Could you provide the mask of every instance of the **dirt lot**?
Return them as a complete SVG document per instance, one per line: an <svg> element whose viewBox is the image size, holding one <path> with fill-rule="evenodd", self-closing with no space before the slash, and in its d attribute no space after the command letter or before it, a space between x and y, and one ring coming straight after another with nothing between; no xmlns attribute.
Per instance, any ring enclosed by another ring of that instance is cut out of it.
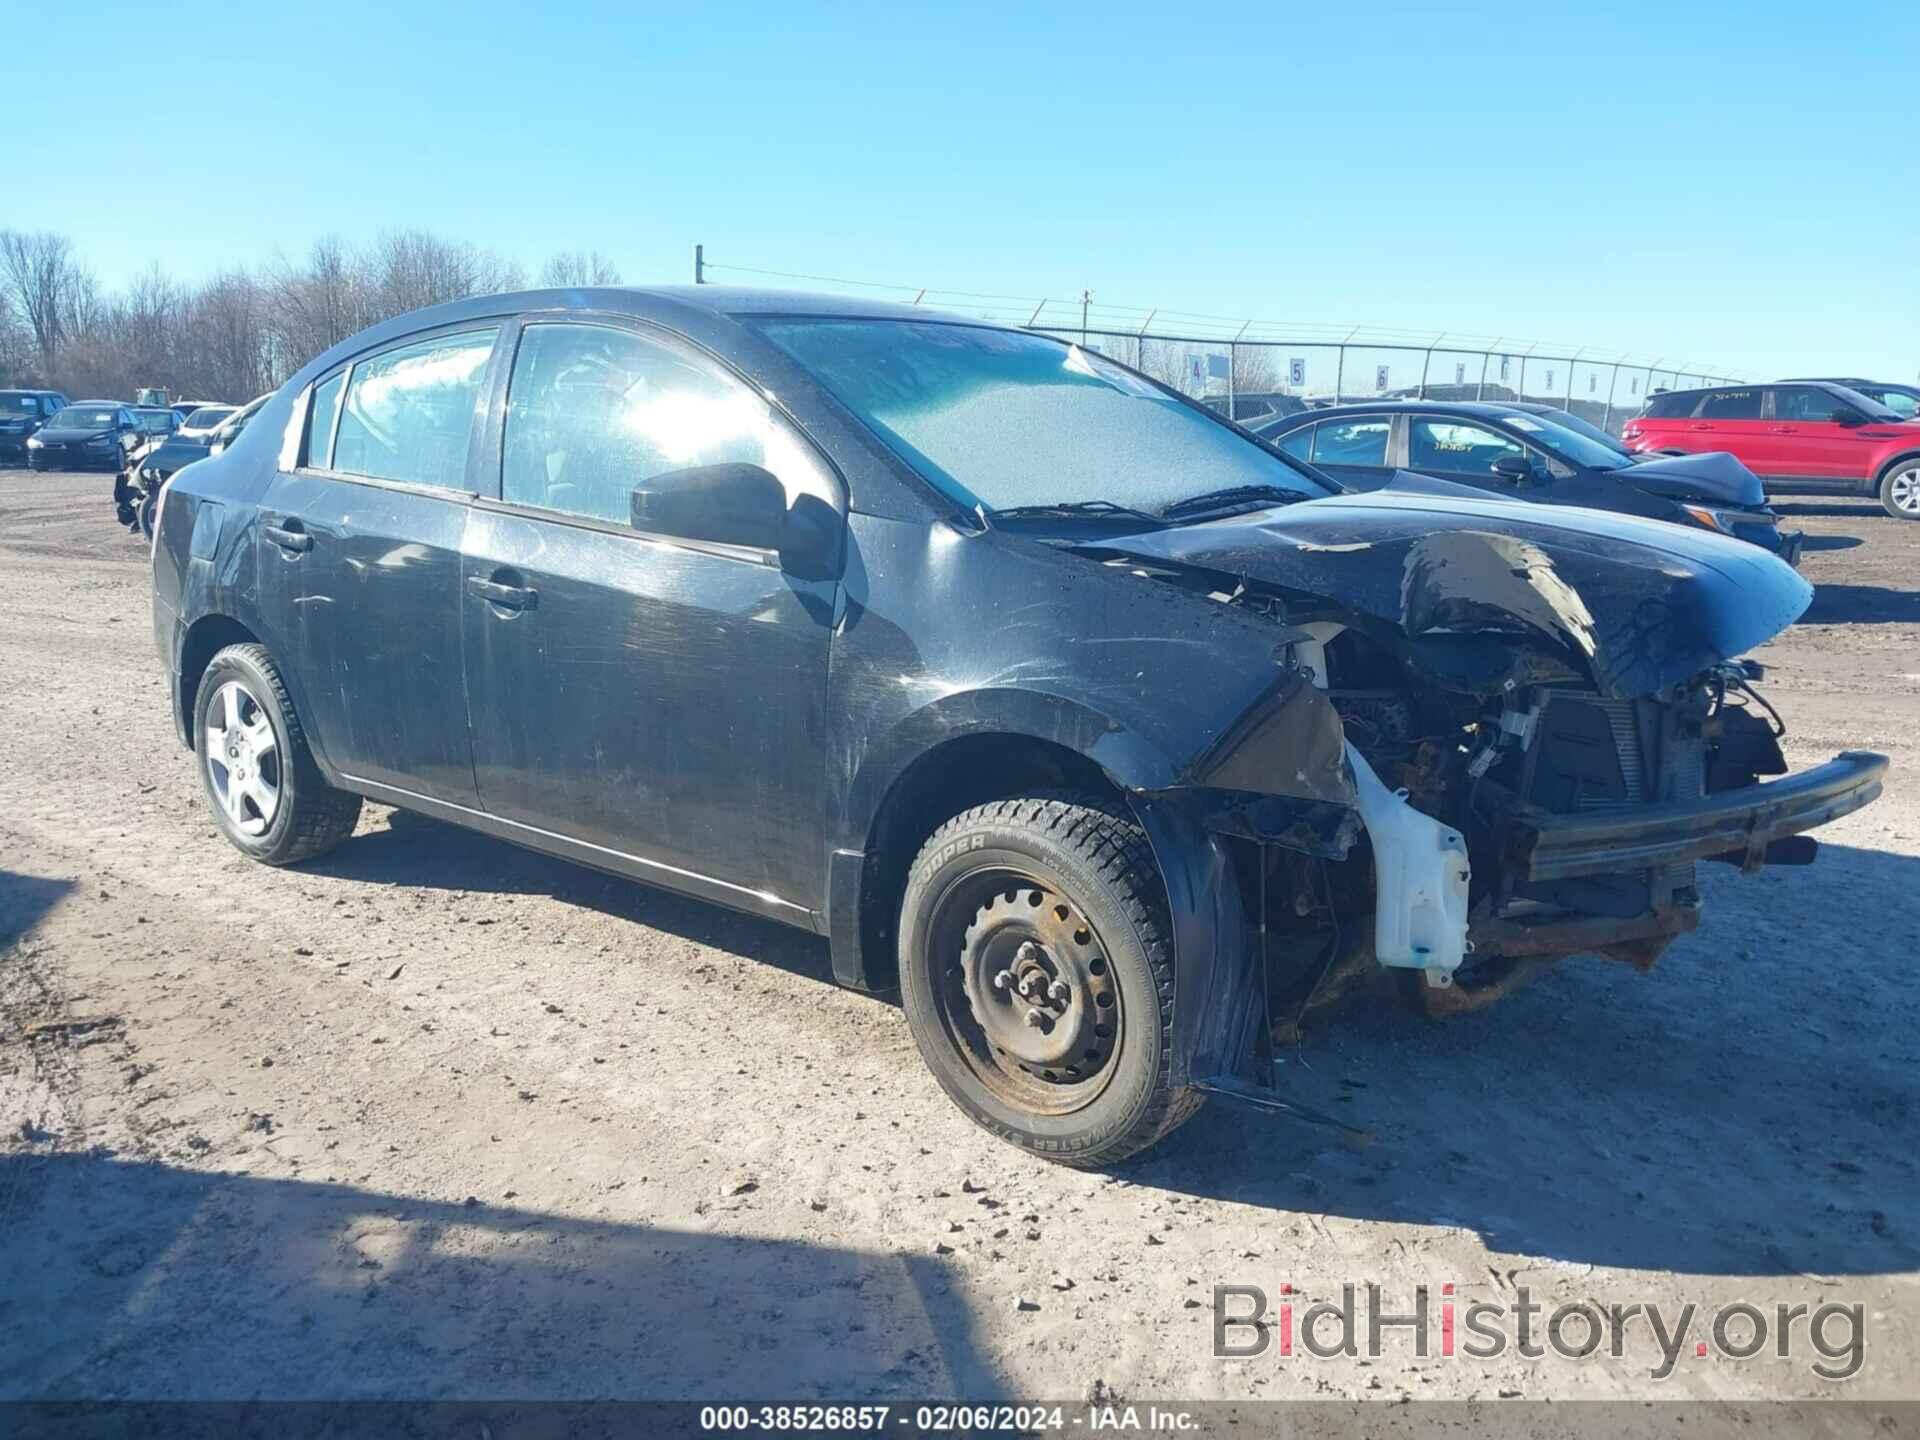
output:
<svg viewBox="0 0 1920 1440"><path fill-rule="evenodd" d="M1704 866L1710 916L1647 977L1598 959L1569 963L1486 1013L1441 1024L1376 1012L1310 1031L1283 1071L1302 1098L1372 1129L1369 1146L1216 1102L1155 1154L1108 1176L1030 1161L967 1125L923 1070L895 1006L833 988L820 941L374 806L344 847L309 868L274 872L244 861L216 833L168 720L148 623L145 548L111 523L107 478L0 474L0 1320L0 1397L674 1396L1267 1397L1898 1397L1920 1390L1920 1014L1913 969L1920 942L1920 532L1863 503L1792 507L1813 535L1806 568L1821 590L1809 619L1763 653L1799 766L1852 746L1892 752L1895 778L1881 803L1828 829L1818 865L1751 878ZM1210 1358L1212 1287L1243 1282L1325 1299L1345 1282L1382 1284L1387 1309L1407 1310L1420 1283L1471 1301L1696 1306L1694 1338L1727 1303L1861 1306L1865 1363L1844 1386L1818 1378L1804 1332L1789 1357L1683 1353L1664 1382L1656 1340L1629 1329L1625 1358L1421 1358L1401 1330L1379 1358Z"/></svg>

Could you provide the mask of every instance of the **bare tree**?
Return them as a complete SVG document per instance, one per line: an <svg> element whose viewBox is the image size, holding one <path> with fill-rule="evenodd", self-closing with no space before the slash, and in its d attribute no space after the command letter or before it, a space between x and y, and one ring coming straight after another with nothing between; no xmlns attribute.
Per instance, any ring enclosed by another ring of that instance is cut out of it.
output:
<svg viewBox="0 0 1920 1440"><path fill-rule="evenodd" d="M85 278L67 237L51 232L28 232L0 230L0 285L4 285L10 302L31 330L42 372L50 375L55 369L73 301L73 291Z"/></svg>
<svg viewBox="0 0 1920 1440"><path fill-rule="evenodd" d="M595 251L561 252L551 257L541 272L541 285L554 288L616 286L622 283L620 271L610 259Z"/></svg>

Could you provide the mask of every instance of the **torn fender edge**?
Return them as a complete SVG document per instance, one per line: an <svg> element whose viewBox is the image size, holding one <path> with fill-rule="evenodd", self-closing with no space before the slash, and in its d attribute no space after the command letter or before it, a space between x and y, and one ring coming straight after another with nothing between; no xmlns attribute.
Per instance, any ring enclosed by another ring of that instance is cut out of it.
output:
<svg viewBox="0 0 1920 1440"><path fill-rule="evenodd" d="M1145 830L1167 890L1174 968L1170 1045L1171 1084L1179 1088L1218 1076L1241 1076L1252 1058L1263 1013L1260 958L1251 952L1239 883L1224 836L1207 831L1180 802L1161 796L1138 794L1131 797L1134 812Z"/></svg>

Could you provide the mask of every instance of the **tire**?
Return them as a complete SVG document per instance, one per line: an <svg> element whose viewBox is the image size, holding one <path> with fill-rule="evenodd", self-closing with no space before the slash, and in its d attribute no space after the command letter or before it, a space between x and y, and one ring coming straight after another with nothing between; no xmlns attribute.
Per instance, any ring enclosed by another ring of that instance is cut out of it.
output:
<svg viewBox="0 0 1920 1440"><path fill-rule="evenodd" d="M1909 520L1920 520L1920 456L1908 456L1893 461L1882 473L1878 487L1878 496L1886 512L1895 518Z"/></svg>
<svg viewBox="0 0 1920 1440"><path fill-rule="evenodd" d="M903 1008L921 1055L948 1095L977 1125L1031 1153L1081 1169L1111 1165L1156 1143L1197 1111L1204 1096L1171 1083L1173 955L1164 886L1145 833L1123 806L1098 797L1060 791L995 802L966 811L936 829L915 859L902 902L899 955Z"/></svg>
<svg viewBox="0 0 1920 1440"><path fill-rule="evenodd" d="M202 786L217 825L238 850L261 863L280 867L313 858L333 848L353 831L362 805L360 796L328 786L316 765L278 669L267 649L255 643L225 647L214 656L199 684L194 707L194 749Z"/></svg>
<svg viewBox="0 0 1920 1440"><path fill-rule="evenodd" d="M157 488L145 492L139 502L137 510L137 526L140 536L149 541L153 539L158 493Z"/></svg>

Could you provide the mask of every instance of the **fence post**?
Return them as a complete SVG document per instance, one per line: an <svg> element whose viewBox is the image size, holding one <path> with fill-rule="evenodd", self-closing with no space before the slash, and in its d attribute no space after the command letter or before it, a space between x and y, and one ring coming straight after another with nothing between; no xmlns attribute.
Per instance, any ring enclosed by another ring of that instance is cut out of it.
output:
<svg viewBox="0 0 1920 1440"><path fill-rule="evenodd" d="M1611 433L1611 420L1617 388L1619 365L1616 361L1612 367L1609 391L1601 428Z"/></svg>
<svg viewBox="0 0 1920 1440"><path fill-rule="evenodd" d="M1237 419L1236 378L1237 356L1237 343L1229 341L1229 373L1227 378L1228 418L1231 422Z"/></svg>
<svg viewBox="0 0 1920 1440"><path fill-rule="evenodd" d="M1342 404L1343 392L1344 370L1346 355L1346 346L1344 342L1339 345L1336 371L1335 406Z"/></svg>
<svg viewBox="0 0 1920 1440"><path fill-rule="evenodd" d="M1483 351L1483 363L1482 370L1476 390L1475 400L1479 401L1483 399L1488 370L1492 356L1490 351Z"/></svg>
<svg viewBox="0 0 1920 1440"><path fill-rule="evenodd" d="M1424 400L1426 396L1431 360L1434 346L1430 345L1426 350L1423 362L1422 377L1419 385L1418 398Z"/></svg>
<svg viewBox="0 0 1920 1440"><path fill-rule="evenodd" d="M703 244L696 243L694 247L694 283L697 285L705 283L704 270L704 249Z"/></svg>

